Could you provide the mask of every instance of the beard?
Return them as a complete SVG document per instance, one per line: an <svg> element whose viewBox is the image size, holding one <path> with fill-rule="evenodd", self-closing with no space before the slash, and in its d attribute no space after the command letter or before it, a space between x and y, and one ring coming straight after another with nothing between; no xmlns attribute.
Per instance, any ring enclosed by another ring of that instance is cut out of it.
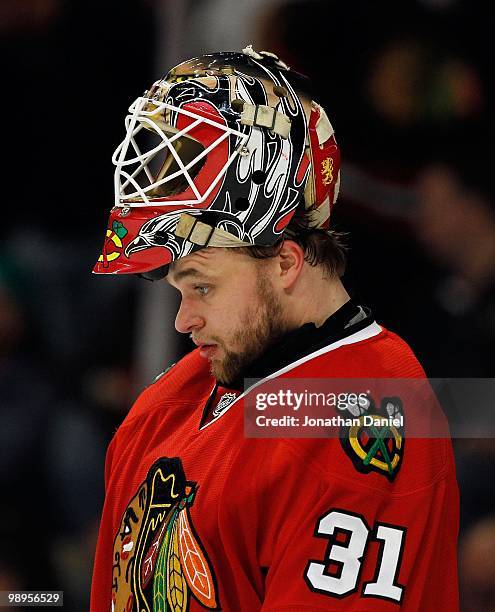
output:
<svg viewBox="0 0 495 612"><path fill-rule="evenodd" d="M256 288L257 303L248 306L243 314L240 325L233 333L228 344L242 348L237 351L229 350L220 338L212 338L224 351L225 356L221 359L211 361L211 372L220 385L227 387L239 378L240 374L282 336L290 329L284 315L282 304L275 292L269 279L263 270L259 270Z"/></svg>

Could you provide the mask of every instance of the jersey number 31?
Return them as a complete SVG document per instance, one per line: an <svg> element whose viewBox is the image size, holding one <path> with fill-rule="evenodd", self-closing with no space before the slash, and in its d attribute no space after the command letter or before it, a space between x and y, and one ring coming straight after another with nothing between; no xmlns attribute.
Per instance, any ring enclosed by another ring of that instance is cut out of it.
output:
<svg viewBox="0 0 495 612"><path fill-rule="evenodd" d="M368 526L363 516L342 510L333 509L319 519L314 535L318 537L323 537L329 539L325 562L312 560L308 563L304 576L309 588L314 591L340 598L345 597L357 591L363 564L362 560L366 553L369 541L373 540L381 542L375 574L372 580L363 584L361 596L379 598L401 603L405 587L397 583L405 540L406 529L402 527L376 522L372 531ZM332 570L328 573L327 568L330 562Z"/></svg>

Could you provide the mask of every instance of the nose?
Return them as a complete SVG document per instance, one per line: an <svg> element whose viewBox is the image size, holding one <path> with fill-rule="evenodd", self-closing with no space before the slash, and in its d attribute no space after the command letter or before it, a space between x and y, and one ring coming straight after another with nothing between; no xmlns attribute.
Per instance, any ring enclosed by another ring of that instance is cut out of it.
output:
<svg viewBox="0 0 495 612"><path fill-rule="evenodd" d="M193 331L198 330L203 328L205 324L203 317L198 313L191 301L183 298L181 301L180 306L175 319L175 328L180 333L190 333Z"/></svg>

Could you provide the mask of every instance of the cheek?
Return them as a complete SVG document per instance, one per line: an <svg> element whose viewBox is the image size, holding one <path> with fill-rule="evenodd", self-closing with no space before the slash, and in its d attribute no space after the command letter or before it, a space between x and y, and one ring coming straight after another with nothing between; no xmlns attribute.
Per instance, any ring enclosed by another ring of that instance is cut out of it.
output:
<svg viewBox="0 0 495 612"><path fill-rule="evenodd" d="M233 303L246 305L253 302L256 298L258 293L258 277L251 269L247 270L240 269L235 281L228 286Z"/></svg>
<svg viewBox="0 0 495 612"><path fill-rule="evenodd" d="M214 327L218 330L226 330L234 328L240 317L240 313L244 312L245 308L245 298L242 298L239 294L228 291L222 291L222 293L218 292L209 302L203 311L208 325Z"/></svg>
<svg viewBox="0 0 495 612"><path fill-rule="evenodd" d="M239 335L244 333L250 321L246 321L246 306L241 303L235 303L233 304L225 305L221 308L213 310L206 320L206 327L209 337L228 350L239 350Z"/></svg>
<svg viewBox="0 0 495 612"><path fill-rule="evenodd" d="M211 334L226 343L235 341L235 336L257 321L258 303L256 281L249 273L243 275L244 270L240 270L238 275L234 277L232 281L217 289L211 299L207 303L203 311L205 316L207 333ZM228 345L227 348L235 348Z"/></svg>
<svg viewBox="0 0 495 612"><path fill-rule="evenodd" d="M213 335L224 340L228 339L231 335L234 328L235 328L238 315L235 307L230 308L225 305L224 307L213 309L209 312L206 318L206 327L209 331Z"/></svg>

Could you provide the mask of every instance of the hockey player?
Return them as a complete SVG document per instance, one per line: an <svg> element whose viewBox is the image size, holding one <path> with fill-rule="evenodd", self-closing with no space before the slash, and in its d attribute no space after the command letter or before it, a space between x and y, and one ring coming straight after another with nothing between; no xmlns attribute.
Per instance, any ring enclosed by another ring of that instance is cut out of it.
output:
<svg viewBox="0 0 495 612"><path fill-rule="evenodd" d="M406 438L413 410L435 411L435 403L410 408L389 402L380 407L349 405L349 413L359 424L341 428L339 438L245 437L243 408L257 387L250 380L288 382L302 379L424 379L423 370L405 341L376 323L369 310L351 301L341 282L345 261L339 239L329 228L330 213L338 195L340 159L333 129L324 110L312 99L307 81L272 54L248 48L241 53L214 53L179 64L130 107L124 140L114 155L116 198L95 273L131 273L155 280L164 278L181 292L181 303L176 320L177 330L190 335L197 348L163 374L141 394L110 443L106 464L106 494L94 567L91 611L105 612L221 609L231 611L403 610L420 611L458 610L456 549L458 522L458 494L449 438ZM365 412L406 418L406 425L368 428L360 420Z"/></svg>

